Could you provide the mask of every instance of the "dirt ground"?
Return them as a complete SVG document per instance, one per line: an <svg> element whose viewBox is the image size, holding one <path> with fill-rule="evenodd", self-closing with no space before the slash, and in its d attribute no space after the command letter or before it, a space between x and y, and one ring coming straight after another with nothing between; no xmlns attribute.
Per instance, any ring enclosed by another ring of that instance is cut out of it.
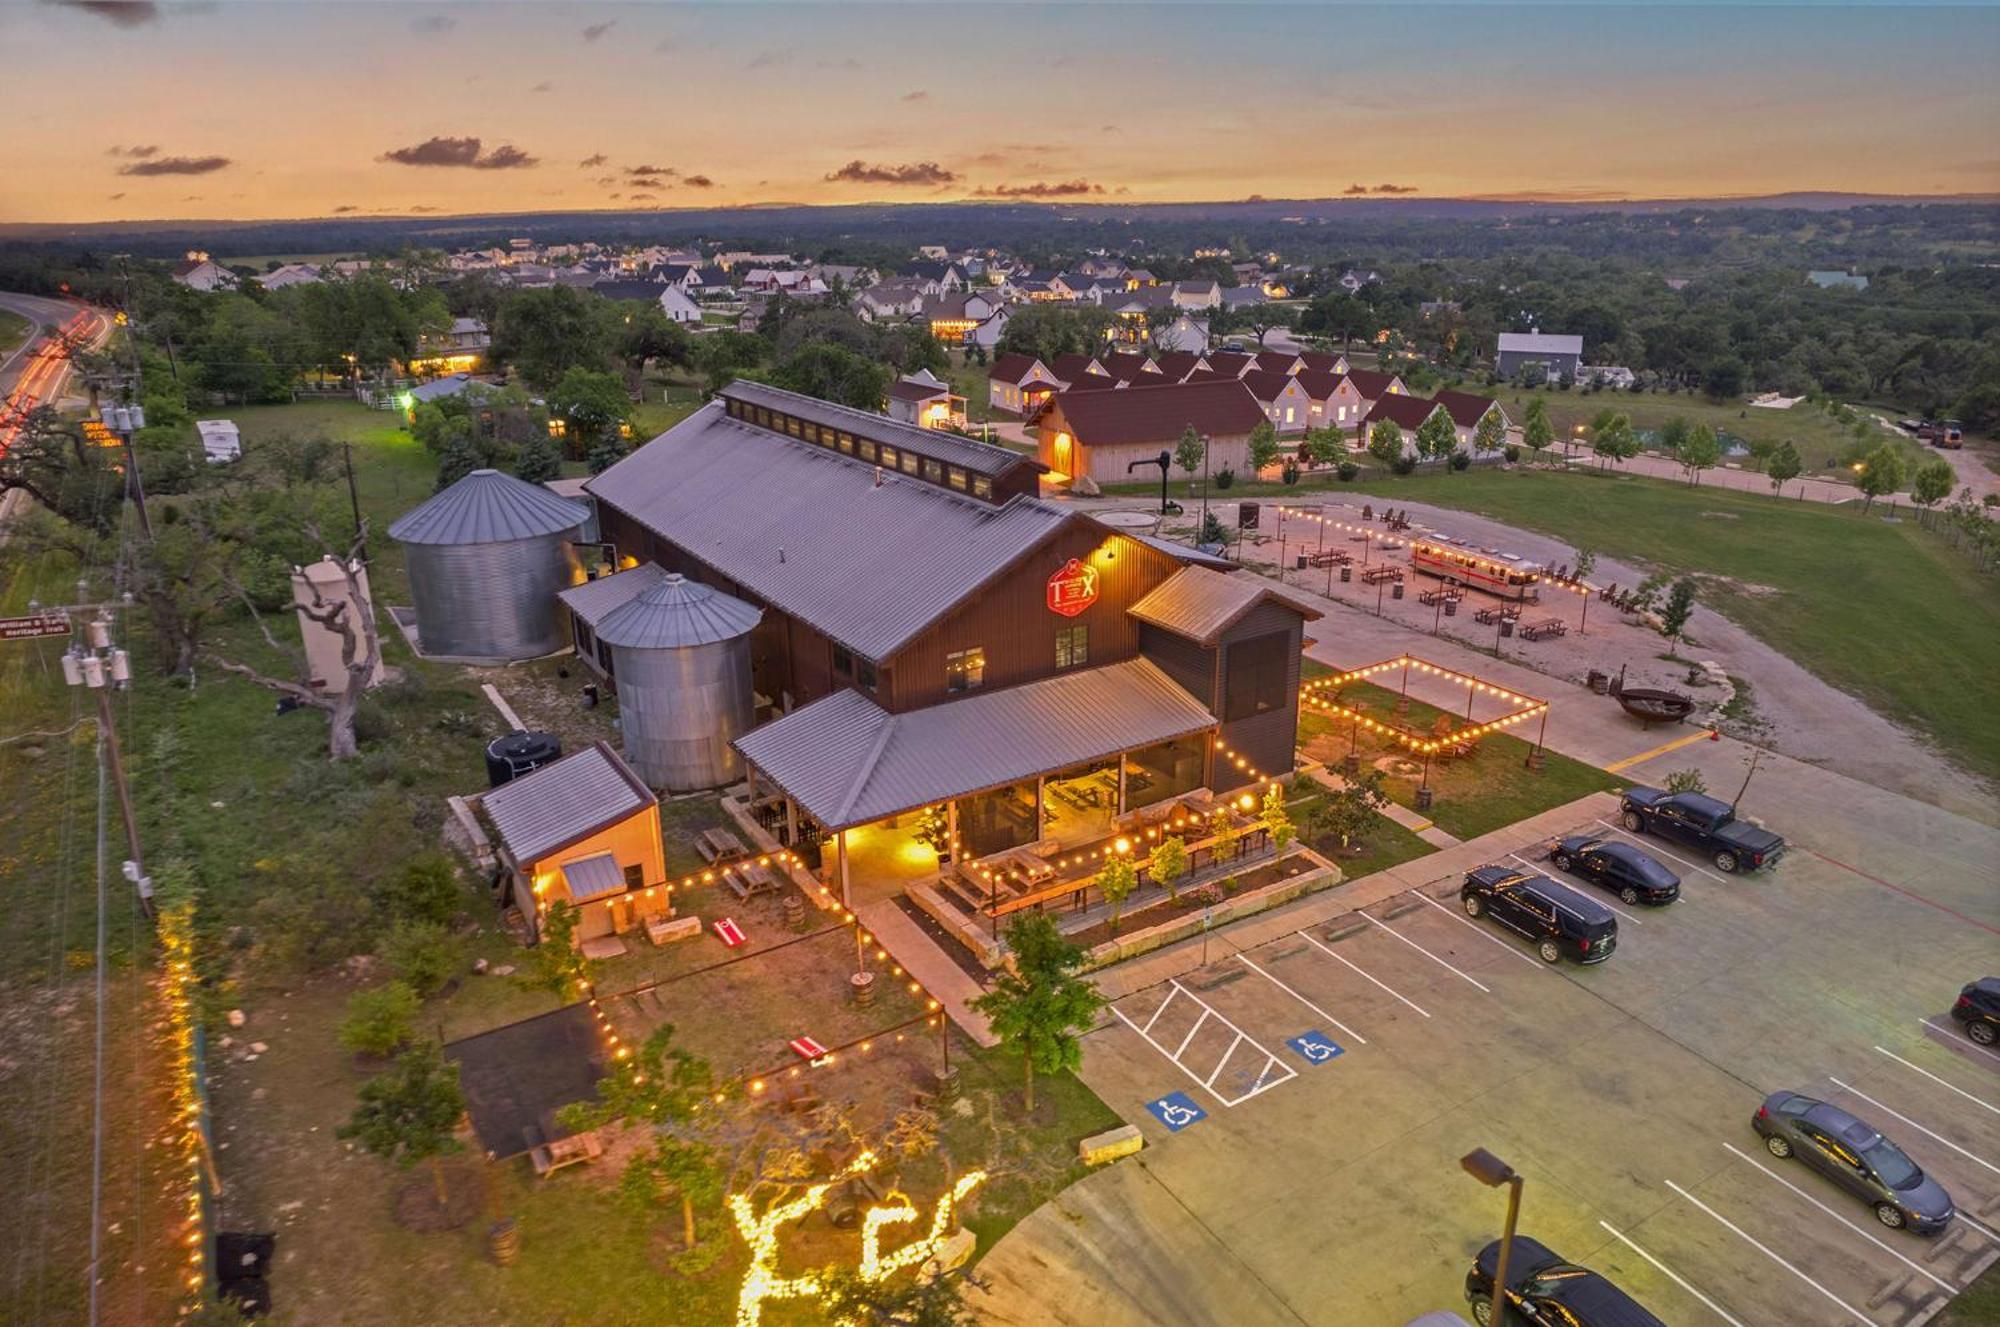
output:
<svg viewBox="0 0 2000 1327"><path fill-rule="evenodd" d="M1685 659L1716 662L1729 677L1748 682L1748 696L1731 705L1729 688L1686 685L1687 665L1661 660L1669 644L1659 633L1625 618L1594 598L1585 617L1577 596L1551 589L1524 620L1558 616L1569 623L1568 635L1541 642L1498 640L1505 658L1571 684L1582 684L1592 669L1615 675L1624 667L1629 685L1673 688L1696 696L1702 707L1697 718L1805 761L1839 770L1868 783L1968 814L1990 803L1989 793L1921 738L1878 714L1858 699L1829 685L1717 612L1699 605L1678 653ZM1411 534L1438 533L1536 561L1566 562L1573 551L1565 542L1468 513L1416 504L1397 505L1417 523ZM1411 574L1403 602L1379 596L1385 621L1445 636L1490 652L1497 642L1494 628L1473 623L1470 613L1492 599L1470 594L1456 618L1444 618L1416 596L1437 582ZM1276 575L1281 539L1268 503L1266 528L1246 543L1245 559L1268 575ZM1599 585L1637 586L1645 577L1645 569L1600 555L1590 580ZM1350 584L1331 577L1331 598L1375 613L1377 587L1362 585L1358 572ZM1310 598L1327 595L1327 571L1286 566L1283 583ZM1294 520L1282 532L1287 553L1318 542L1318 526ZM1323 503L1329 519L1361 525L1361 504ZM1220 504L1217 514L1234 531L1235 504ZM1129 499L1081 503L1094 508L1132 507ZM1403 633L1385 631L1384 658L1401 651L1387 642ZM1169 526L1163 533L1184 539L1193 533ZM1407 565L1407 552L1389 554Z"/></svg>

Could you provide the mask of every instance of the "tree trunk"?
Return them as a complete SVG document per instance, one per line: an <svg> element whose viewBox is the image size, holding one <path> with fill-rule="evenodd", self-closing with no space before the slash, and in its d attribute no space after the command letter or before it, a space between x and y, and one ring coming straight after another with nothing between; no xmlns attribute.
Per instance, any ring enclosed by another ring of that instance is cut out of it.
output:
<svg viewBox="0 0 2000 1327"><path fill-rule="evenodd" d="M432 1157L429 1161L434 1187L434 1192L441 1212L447 1207L449 1197L444 1168L440 1157Z"/></svg>
<svg viewBox="0 0 2000 1327"><path fill-rule="evenodd" d="M349 688L336 697L329 713L329 757L336 761L358 757L358 743L355 720L361 693L350 680Z"/></svg>
<svg viewBox="0 0 2000 1327"><path fill-rule="evenodd" d="M684 1248L690 1250L697 1246L697 1232L694 1206L691 1197L683 1190L681 1202L683 1225L683 1234Z"/></svg>
<svg viewBox="0 0 2000 1327"><path fill-rule="evenodd" d="M1024 1104L1027 1111L1032 1112L1034 1108L1034 1068L1031 1055L1024 1052Z"/></svg>

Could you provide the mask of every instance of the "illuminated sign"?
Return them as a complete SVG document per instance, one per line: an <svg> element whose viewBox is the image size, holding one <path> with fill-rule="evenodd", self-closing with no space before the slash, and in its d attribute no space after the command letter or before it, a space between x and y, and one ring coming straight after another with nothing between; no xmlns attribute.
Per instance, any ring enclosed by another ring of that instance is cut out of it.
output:
<svg viewBox="0 0 2000 1327"><path fill-rule="evenodd" d="M1073 617L1082 613L1096 602L1099 594L1099 574L1095 569L1084 564L1078 559L1072 558L1046 581L1046 600L1049 610L1062 616Z"/></svg>

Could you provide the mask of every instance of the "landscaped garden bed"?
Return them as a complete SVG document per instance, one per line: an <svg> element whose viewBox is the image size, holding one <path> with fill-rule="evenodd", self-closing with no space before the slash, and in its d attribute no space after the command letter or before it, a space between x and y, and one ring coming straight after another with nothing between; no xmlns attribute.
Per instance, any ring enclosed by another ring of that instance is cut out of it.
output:
<svg viewBox="0 0 2000 1327"><path fill-rule="evenodd" d="M1342 882L1341 871L1309 851L1295 850L1235 875L1180 890L1177 895L1121 915L1114 927L1109 918L1066 936L1089 951L1092 967L1100 967L1148 952L1199 932L1204 926L1217 927Z"/></svg>

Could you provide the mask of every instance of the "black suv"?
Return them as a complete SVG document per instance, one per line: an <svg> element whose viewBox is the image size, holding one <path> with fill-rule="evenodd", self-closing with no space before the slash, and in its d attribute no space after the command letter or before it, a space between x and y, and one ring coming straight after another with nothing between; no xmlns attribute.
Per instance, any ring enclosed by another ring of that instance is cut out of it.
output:
<svg viewBox="0 0 2000 1327"><path fill-rule="evenodd" d="M1975 980L1964 987L1950 1012L1953 1018L1963 1024L1966 1037L1983 1046L1992 1046L2000 1037L2000 978L1989 977Z"/></svg>
<svg viewBox="0 0 2000 1327"><path fill-rule="evenodd" d="M1461 888L1461 904L1468 917L1487 915L1530 939L1545 962L1556 963L1567 954L1584 964L1600 962L1609 957L1616 946L1617 930L1615 914L1601 903L1544 876L1499 865L1487 865L1468 873Z"/></svg>
<svg viewBox="0 0 2000 1327"><path fill-rule="evenodd" d="M1677 875L1641 849L1619 840L1571 835L1553 843L1550 858L1558 869L1578 875L1617 893L1626 904L1665 905L1680 897L1681 881Z"/></svg>
<svg viewBox="0 0 2000 1327"><path fill-rule="evenodd" d="M1531 1237L1515 1235L1508 1258L1507 1322L1545 1324L1555 1327L1665 1327L1664 1323L1599 1274L1569 1263ZM1466 1277L1465 1292L1474 1317L1481 1327L1491 1327L1491 1305L1500 1241L1494 1240L1480 1251Z"/></svg>

